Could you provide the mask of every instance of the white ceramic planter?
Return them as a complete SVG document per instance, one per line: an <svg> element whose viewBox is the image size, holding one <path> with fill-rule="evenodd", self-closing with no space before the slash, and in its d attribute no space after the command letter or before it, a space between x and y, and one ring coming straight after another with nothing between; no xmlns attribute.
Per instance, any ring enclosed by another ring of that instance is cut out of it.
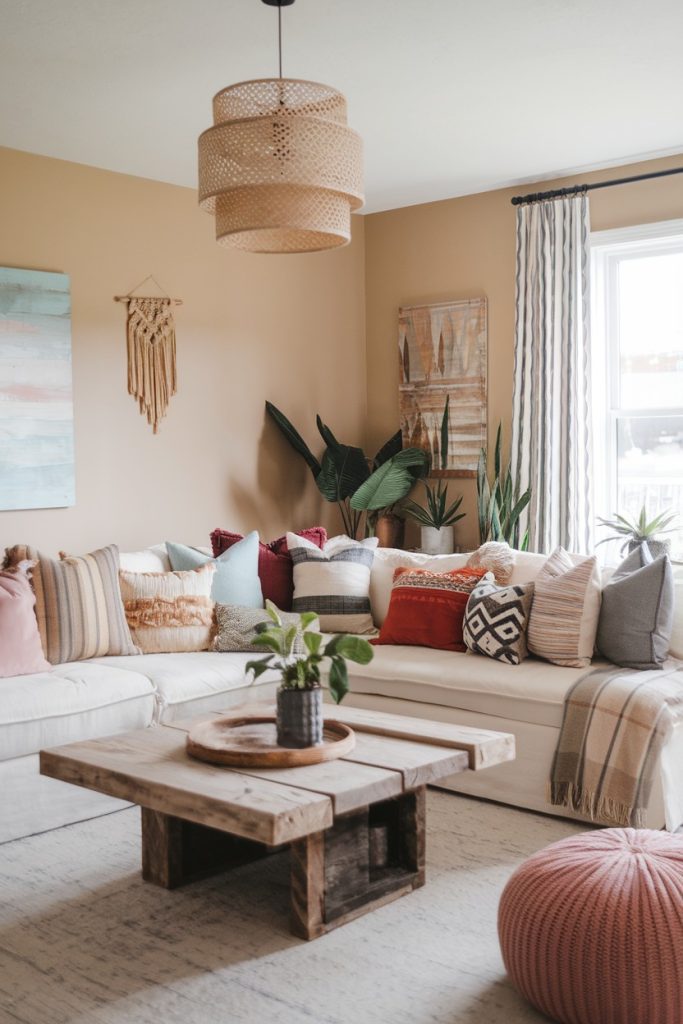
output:
<svg viewBox="0 0 683 1024"><path fill-rule="evenodd" d="M421 526L421 548L424 553L432 555L451 554L454 549L454 531L453 526L449 526L438 528Z"/></svg>

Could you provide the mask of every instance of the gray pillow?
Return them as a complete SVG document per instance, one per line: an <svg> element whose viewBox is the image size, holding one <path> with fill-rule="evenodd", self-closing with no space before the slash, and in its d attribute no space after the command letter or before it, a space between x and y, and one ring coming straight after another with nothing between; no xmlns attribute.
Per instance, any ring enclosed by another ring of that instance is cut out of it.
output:
<svg viewBox="0 0 683 1024"><path fill-rule="evenodd" d="M663 554L653 560L646 544L641 544L621 564L603 590L596 644L600 654L617 665L641 670L660 668L668 655L673 626L674 600L674 581L671 563L667 555Z"/></svg>
<svg viewBox="0 0 683 1024"><path fill-rule="evenodd" d="M492 581L490 573L471 592L466 608L463 624L463 637L468 650L517 666L527 655L526 631L534 590L534 583L498 586Z"/></svg>
<svg viewBox="0 0 683 1024"><path fill-rule="evenodd" d="M268 649L254 645L250 642L256 635L258 626L262 623L272 624L265 609L223 604L215 604L217 632L211 649L220 652L247 652L256 655L269 653ZM296 613L279 612L284 626L299 625L301 616ZM293 652L296 655L306 655L306 650L301 633L296 639ZM317 629L315 621L311 628Z"/></svg>

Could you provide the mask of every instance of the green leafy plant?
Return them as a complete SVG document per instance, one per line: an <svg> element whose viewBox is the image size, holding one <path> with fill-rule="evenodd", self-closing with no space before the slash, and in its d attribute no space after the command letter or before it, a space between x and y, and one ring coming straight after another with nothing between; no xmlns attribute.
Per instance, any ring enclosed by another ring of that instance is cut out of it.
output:
<svg viewBox="0 0 683 1024"><path fill-rule="evenodd" d="M246 670L254 673L254 680L269 669L277 669L281 674L281 689L305 690L318 689L321 685L321 666L324 659L329 659L328 688L333 699L338 705L349 690L347 660L360 664L368 664L374 656L374 650L368 641L362 637L345 634L334 635L323 647L324 635L312 630L310 625L319 618L315 612L305 613L300 616L300 625L284 626L277 607L271 601L266 601L266 611L272 624L263 623L251 643L255 646L269 649L271 653L260 659L248 661ZM298 636L302 636L307 652L303 657L294 653L294 646Z"/></svg>
<svg viewBox="0 0 683 1024"><path fill-rule="evenodd" d="M338 505L346 534L354 538L358 536L364 511L371 521L382 510L389 508L406 496L418 478L426 473L429 460L426 453L417 448L403 449L401 431L394 434L380 449L373 458L368 458L360 447L341 444L319 415L315 418L318 430L326 446L322 459L318 459L286 416L270 402L266 402L266 410L290 444L306 462L324 499Z"/></svg>
<svg viewBox="0 0 683 1024"><path fill-rule="evenodd" d="M477 471L477 502L480 543L491 541L506 541L511 547L523 550L528 550L528 532L520 539L520 516L531 500L531 487L519 496L517 486L513 485L511 466L503 467L501 459L502 427L499 423L494 452L494 478L489 482L487 470L487 449L481 448Z"/></svg>
<svg viewBox="0 0 683 1024"><path fill-rule="evenodd" d="M611 535L602 539L596 546L615 540L623 540L619 552L623 553L627 547L632 547L651 540L663 533L675 532L676 527L669 526L678 518L678 512L667 510L661 513L652 520L648 521L645 505L637 517L631 518L615 513L613 519L597 518L600 525L607 527L613 531Z"/></svg>

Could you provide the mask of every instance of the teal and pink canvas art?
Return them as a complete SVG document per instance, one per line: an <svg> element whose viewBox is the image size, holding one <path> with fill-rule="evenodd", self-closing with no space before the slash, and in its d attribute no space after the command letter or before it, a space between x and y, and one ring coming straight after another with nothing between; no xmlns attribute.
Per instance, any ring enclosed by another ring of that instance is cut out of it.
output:
<svg viewBox="0 0 683 1024"><path fill-rule="evenodd" d="M71 346L71 310L69 276L62 274L0 267L0 510L29 509L72 506L75 500Z"/></svg>

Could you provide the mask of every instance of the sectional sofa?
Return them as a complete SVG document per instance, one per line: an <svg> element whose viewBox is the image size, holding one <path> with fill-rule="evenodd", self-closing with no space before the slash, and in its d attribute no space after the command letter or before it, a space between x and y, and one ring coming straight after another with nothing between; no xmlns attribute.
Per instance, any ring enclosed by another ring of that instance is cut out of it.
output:
<svg viewBox="0 0 683 1024"><path fill-rule="evenodd" d="M245 664L251 655L202 652L101 658L56 666L52 672L2 679L0 689L0 843L118 809L122 802L40 776L38 768L39 749L143 728L244 703L274 699L277 677L266 672L255 685L245 676ZM514 733L517 745L516 761L479 773L463 773L444 782L447 789L536 811L561 813L546 801L545 788L561 722L565 694L584 670L558 667L533 658L513 667L481 656L410 647L381 646L369 666L353 666L348 704ZM677 829L683 822L683 725L674 729L660 756L657 782L648 807L647 826ZM428 557L382 548L376 554L371 579L371 604L376 625L380 625L388 607L393 568L407 562L445 571L465 564L468 554ZM121 567L133 571L166 571L170 568L163 544L146 550L121 555ZM517 553L512 582L533 580L546 556ZM677 578L677 611L671 654L683 659L683 578Z"/></svg>

